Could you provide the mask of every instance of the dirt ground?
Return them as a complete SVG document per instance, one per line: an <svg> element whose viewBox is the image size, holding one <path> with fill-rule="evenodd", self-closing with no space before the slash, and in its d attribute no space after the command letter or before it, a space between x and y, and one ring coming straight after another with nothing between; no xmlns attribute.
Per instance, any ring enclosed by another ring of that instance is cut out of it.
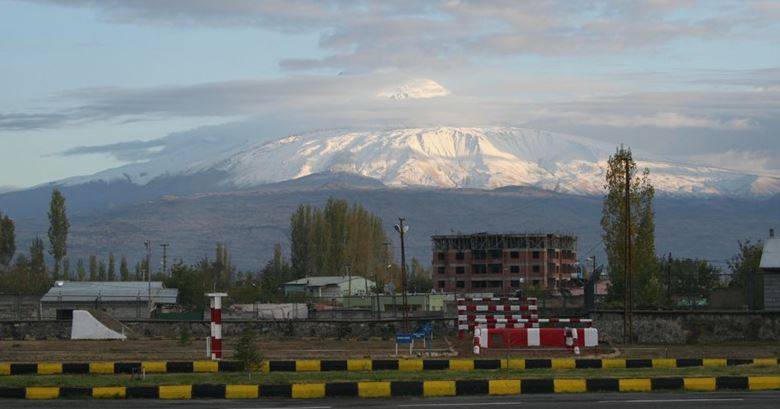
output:
<svg viewBox="0 0 780 409"><path fill-rule="evenodd" d="M42 341L0 341L0 362L35 362L50 361L65 362L139 360L186 360L205 359L205 340L195 340L185 346L174 340L83 341L58 340ZM671 345L603 345L596 349L584 350L579 357L620 358L737 358L780 357L780 341L769 344ZM306 338L291 340L258 342L258 347L266 359L345 358L393 358L395 353L395 343L391 340L344 340ZM574 357L570 351L534 348L520 349L483 349L480 358L529 358ZM431 349L433 357L447 358L452 357L474 358L470 339L459 340L455 337L435 339ZM232 340L225 339L225 358L231 358L233 345ZM416 345L415 356L427 357L426 350L420 345ZM399 351L404 357L408 357L408 347L399 346Z"/></svg>

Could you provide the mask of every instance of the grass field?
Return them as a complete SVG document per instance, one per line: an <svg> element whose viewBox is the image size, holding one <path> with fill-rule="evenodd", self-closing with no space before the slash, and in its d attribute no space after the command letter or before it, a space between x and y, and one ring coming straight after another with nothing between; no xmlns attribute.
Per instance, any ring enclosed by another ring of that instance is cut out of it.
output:
<svg viewBox="0 0 780 409"><path fill-rule="evenodd" d="M495 379L546 378L635 378L685 376L692 377L701 376L712 377L719 376L780 375L780 367L751 367L744 367L615 369L543 369L513 370L435 371L413 372L389 371L359 372L316 372L302 373L290 372L256 373L162 374L147 375L144 379L135 379L130 375L36 375L6 376L0 377L0 387L23 386L56 386L65 387L88 386L129 386L152 385L201 384L267 384L312 383L348 381L440 380Z"/></svg>

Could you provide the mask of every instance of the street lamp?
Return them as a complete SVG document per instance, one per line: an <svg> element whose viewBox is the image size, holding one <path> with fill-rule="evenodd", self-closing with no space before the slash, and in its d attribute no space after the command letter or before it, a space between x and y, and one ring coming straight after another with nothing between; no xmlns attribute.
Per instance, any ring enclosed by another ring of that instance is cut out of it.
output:
<svg viewBox="0 0 780 409"><path fill-rule="evenodd" d="M404 331L408 333L408 321L407 288L406 266L405 261L405 251L404 236L410 227L404 224L405 218L399 218L399 224L395 225L394 228L400 235L401 251L401 275L402 295L402 299L404 323Z"/></svg>

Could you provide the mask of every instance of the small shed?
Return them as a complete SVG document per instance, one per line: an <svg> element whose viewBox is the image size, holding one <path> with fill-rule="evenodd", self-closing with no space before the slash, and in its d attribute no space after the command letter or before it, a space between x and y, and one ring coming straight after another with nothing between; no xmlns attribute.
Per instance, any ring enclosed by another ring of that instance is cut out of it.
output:
<svg viewBox="0 0 780 409"><path fill-rule="evenodd" d="M770 228L770 234L769 238L764 245L759 268L763 276L764 308L768 310L780 310L780 239L776 238L774 234L774 230Z"/></svg>
<svg viewBox="0 0 780 409"><path fill-rule="evenodd" d="M165 288L162 282L158 281L147 282L143 281L110 282L84 281L57 281L53 287L40 299L41 318L71 319L72 311L81 309L105 312L116 319L148 319L153 311L176 305L178 290Z"/></svg>

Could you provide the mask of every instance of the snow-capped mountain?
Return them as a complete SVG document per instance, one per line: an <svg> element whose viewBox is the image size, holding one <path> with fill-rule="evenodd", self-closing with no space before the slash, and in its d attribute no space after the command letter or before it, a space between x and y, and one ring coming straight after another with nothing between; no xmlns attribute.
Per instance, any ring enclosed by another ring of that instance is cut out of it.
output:
<svg viewBox="0 0 780 409"><path fill-rule="evenodd" d="M123 180L138 185L144 185L160 178L175 176L195 177L199 174L219 175L218 184L226 188L244 189L297 178L321 172L347 172L376 179L391 187L482 188L489 189L513 185L530 186L562 192L588 195L602 193L607 158L615 151L615 146L576 136L512 127L468 128L437 127L371 131L328 130L290 136L279 139L205 139L171 142L146 162L134 163L88 176L65 179L62 184L75 185L93 181ZM635 151L639 166L650 170L651 179L658 192L685 195L749 195L762 196L780 193L780 179L771 176L753 175L725 169L671 162Z"/></svg>

